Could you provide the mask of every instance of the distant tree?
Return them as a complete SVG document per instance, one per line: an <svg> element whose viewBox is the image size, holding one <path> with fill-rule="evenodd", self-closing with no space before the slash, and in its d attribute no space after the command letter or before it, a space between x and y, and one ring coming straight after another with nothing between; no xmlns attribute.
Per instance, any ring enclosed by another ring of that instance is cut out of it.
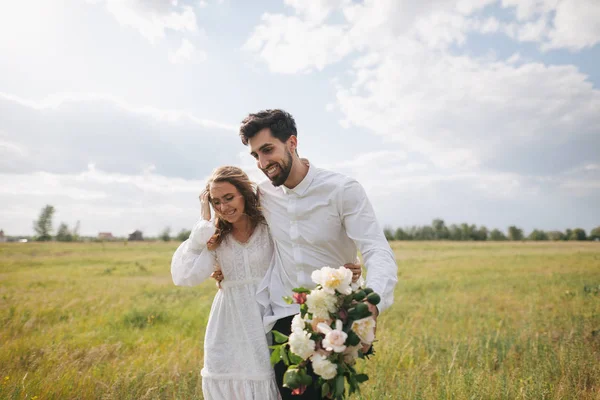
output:
<svg viewBox="0 0 600 400"><path fill-rule="evenodd" d="M166 227L162 232L159 237L162 240L166 242L170 241L171 239L170 234L171 230L170 227Z"/></svg>
<svg viewBox="0 0 600 400"><path fill-rule="evenodd" d="M461 234L461 239L459 240L477 240L477 229L476 225L470 225L466 223L462 223L460 226Z"/></svg>
<svg viewBox="0 0 600 400"><path fill-rule="evenodd" d="M399 228L397 228L394 234L394 239L397 240L409 240L409 238L407 234L403 229Z"/></svg>
<svg viewBox="0 0 600 400"><path fill-rule="evenodd" d="M53 229L52 226L52 219L55 211L54 207L50 205L46 205L41 211L38 220L34 222L34 229L37 235L36 240L41 241L48 241L52 239L51 233Z"/></svg>
<svg viewBox="0 0 600 400"><path fill-rule="evenodd" d="M406 236L405 240L415 240L415 236L417 235L417 228L416 226L412 226L412 227L407 228L405 232Z"/></svg>
<svg viewBox="0 0 600 400"><path fill-rule="evenodd" d="M559 231L551 231L547 233L549 240L558 241L565 240L565 236L563 232Z"/></svg>
<svg viewBox="0 0 600 400"><path fill-rule="evenodd" d="M570 229L566 229L565 232L563 239L564 240L571 240L572 232L574 232Z"/></svg>
<svg viewBox="0 0 600 400"><path fill-rule="evenodd" d="M505 234L501 231L497 229L493 229L490 233L489 238L490 240L495 241L503 241L507 240L507 238Z"/></svg>
<svg viewBox="0 0 600 400"><path fill-rule="evenodd" d="M569 240L572 240L583 241L587 239L587 236L585 230L580 228L577 228L573 230L569 238Z"/></svg>
<svg viewBox="0 0 600 400"><path fill-rule="evenodd" d="M429 226L423 226L421 227L413 227L413 236L414 240L434 240L435 238L435 233L433 228Z"/></svg>
<svg viewBox="0 0 600 400"><path fill-rule="evenodd" d="M475 230L475 240L481 241L485 241L488 240L489 233L487 228L484 226L482 226Z"/></svg>
<svg viewBox="0 0 600 400"><path fill-rule="evenodd" d="M449 239L457 241L458 240L462 240L462 231L460 227L455 224L451 224L449 228Z"/></svg>
<svg viewBox="0 0 600 400"><path fill-rule="evenodd" d="M590 240L600 240L600 226L597 227L591 230L589 237Z"/></svg>
<svg viewBox="0 0 600 400"><path fill-rule="evenodd" d="M445 224L444 220L440 219L434 219L432 223L432 227L434 231L435 235L435 239L439 240L442 239L448 239L450 235L448 229Z"/></svg>
<svg viewBox="0 0 600 400"><path fill-rule="evenodd" d="M509 240L516 241L518 241L523 240L524 236L523 234L523 230L515 226L510 226L508 229L508 234Z"/></svg>
<svg viewBox="0 0 600 400"><path fill-rule="evenodd" d="M176 238L177 238L178 241L182 242L188 239L191 234L191 231L189 230L182 229L178 234Z"/></svg>
<svg viewBox="0 0 600 400"><path fill-rule="evenodd" d="M540 241L549 240L548 234L542 230L540 230L534 229L530 234L528 237L529 240L538 241Z"/></svg>
<svg viewBox="0 0 600 400"><path fill-rule="evenodd" d="M385 238L389 241L394 240L394 233L392 229L393 228L387 227L384 228L384 232Z"/></svg>
<svg viewBox="0 0 600 400"><path fill-rule="evenodd" d="M75 227L72 232L73 240L74 241L79 241L80 239L79 230L80 232L80 222L79 219L76 223Z"/></svg>
<svg viewBox="0 0 600 400"><path fill-rule="evenodd" d="M73 241L73 236L68 227L66 223L61 223L58 229L56 236L56 240L58 241L65 242L69 242Z"/></svg>

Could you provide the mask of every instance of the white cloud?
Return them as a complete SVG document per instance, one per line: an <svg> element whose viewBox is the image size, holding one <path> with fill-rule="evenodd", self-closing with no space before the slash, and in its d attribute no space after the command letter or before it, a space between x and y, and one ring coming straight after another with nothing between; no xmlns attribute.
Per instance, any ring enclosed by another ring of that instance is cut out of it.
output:
<svg viewBox="0 0 600 400"><path fill-rule="evenodd" d="M367 51L382 51L402 40L415 39L431 48L445 48L453 44L461 45L465 43L470 32L490 33L501 32L518 41L539 43L544 50L564 48L576 51L600 43L600 2L593 0L503 0L500 6L515 10L516 19L509 22L501 22L495 17L482 18L479 13L497 0L470 1L466 0L430 0L421 2L390 0L356 2L327 0L311 2L300 2L296 0L285 0L286 4L292 6L295 15L273 14L264 14L261 23L254 30L244 48L257 54L273 72L292 73L319 70L350 55ZM326 22L331 15L340 15L343 21L332 24Z"/></svg>
<svg viewBox="0 0 600 400"><path fill-rule="evenodd" d="M296 0L284 0L285 4L293 8L295 12L302 16L303 18L312 23L320 23L327 19L334 10L343 5L349 4L351 0L314 0L310 1Z"/></svg>
<svg viewBox="0 0 600 400"><path fill-rule="evenodd" d="M157 39L161 39L165 37L165 32L168 30L179 32L195 32L198 30L195 13L192 7L183 5L178 7L178 1L156 0L104 0L108 10L121 25L135 29L143 36L152 43L155 43Z"/></svg>
<svg viewBox="0 0 600 400"><path fill-rule="evenodd" d="M548 33L549 42L544 44L544 48L548 49L565 48L573 50L580 50L587 47L592 47L600 42L600 3L596 0L561 0L558 4L555 10L554 23L554 28Z"/></svg>
<svg viewBox="0 0 600 400"><path fill-rule="evenodd" d="M80 170L90 163L95 163L101 169L111 172L136 173L144 170L153 165L161 175L194 176L198 170L207 169L234 159L228 152L215 152L209 149L207 143L227 148L239 145L236 126L200 118L189 112L181 110L167 110L144 106L135 106L110 96L91 94L59 94L38 102L0 93L0 154L0 171L19 173L42 171L57 173L67 173Z"/></svg>
<svg viewBox="0 0 600 400"><path fill-rule="evenodd" d="M403 147L423 154L434 164L450 168L470 168L484 164L503 155L508 156L516 147L527 146L533 150L537 144L546 151L560 152L560 145L581 136L593 137L598 135L600 128L600 92L594 88L574 66L547 66L530 62L516 66L506 62L481 60L441 53L432 53L416 42L404 41L390 48L377 66L370 68L355 68L356 81L337 91L338 102L346 121L401 143ZM577 154L572 154L573 162L577 161Z"/></svg>
<svg viewBox="0 0 600 400"><path fill-rule="evenodd" d="M321 70L327 65L340 60L351 50L343 44L347 41L342 26L317 26L300 18L269 14L262 15L263 24L255 28L254 32L244 45L245 50L258 53L261 58L268 61L270 69L275 72L286 73L308 72L314 69Z"/></svg>
<svg viewBox="0 0 600 400"><path fill-rule="evenodd" d="M179 64L195 60L199 62L205 61L207 57L206 53L203 52L196 49L194 45L187 39L183 39L180 47L176 51L169 53L169 61L175 64Z"/></svg>

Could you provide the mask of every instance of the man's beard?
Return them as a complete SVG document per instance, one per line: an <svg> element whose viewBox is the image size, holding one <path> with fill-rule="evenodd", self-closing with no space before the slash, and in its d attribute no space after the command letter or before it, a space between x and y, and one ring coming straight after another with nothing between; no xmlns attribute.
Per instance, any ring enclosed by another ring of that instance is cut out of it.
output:
<svg viewBox="0 0 600 400"><path fill-rule="evenodd" d="M272 178L266 173L266 167L263 171L271 181L273 186L277 187L282 185L288 178L291 172L293 161L292 155L290 151L286 149L285 158L281 163L278 163L280 171L279 174Z"/></svg>

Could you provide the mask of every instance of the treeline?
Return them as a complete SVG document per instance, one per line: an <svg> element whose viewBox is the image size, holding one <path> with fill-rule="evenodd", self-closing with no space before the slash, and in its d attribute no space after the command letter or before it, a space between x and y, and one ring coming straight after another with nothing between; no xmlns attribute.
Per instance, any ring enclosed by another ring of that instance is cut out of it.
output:
<svg viewBox="0 0 600 400"><path fill-rule="evenodd" d="M558 230L546 231L535 229L526 235L522 229L516 226L509 226L506 232L496 229L489 230L487 227L464 223L460 224L454 224L447 226L443 219L434 219L431 225L421 226L414 226L406 228L394 228L387 227L383 230L387 240L423 240L421 241L434 240L471 241L515 241L530 240L534 241L551 240L555 241L570 240L577 240L581 241L590 240L600 240L600 226L592 229L589 234L582 228L568 229L563 232Z"/></svg>
<svg viewBox="0 0 600 400"><path fill-rule="evenodd" d="M108 238L94 237L84 237L79 235L80 224L78 220L74 228L70 228L66 223L61 222L54 236L53 219L56 209L51 205L46 205L40 212L38 219L34 221L33 226L36 235L32 238L26 238L38 241L49 241L53 240L62 242L85 241L107 241L128 240L128 238L112 237ZM166 227L157 238L151 237L144 239L149 241L156 240L162 240L166 242L173 240L181 241L182 242L188 239L191 233L190 230L183 229L176 235L172 236L170 227ZM137 230L139 238L135 240L143 240L143 233Z"/></svg>
<svg viewBox="0 0 600 400"><path fill-rule="evenodd" d="M161 233L158 238L163 241L168 242L172 240L176 240L182 242L188 239L191 234L191 230L182 229L176 236L171 236L171 231L170 227L166 227Z"/></svg>

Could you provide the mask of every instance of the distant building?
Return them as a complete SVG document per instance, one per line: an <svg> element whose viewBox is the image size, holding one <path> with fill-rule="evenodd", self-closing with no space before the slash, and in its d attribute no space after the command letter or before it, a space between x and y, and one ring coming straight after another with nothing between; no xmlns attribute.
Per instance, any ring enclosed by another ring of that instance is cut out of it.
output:
<svg viewBox="0 0 600 400"><path fill-rule="evenodd" d="M99 240L114 240L115 238L112 234L111 232L99 232L98 237Z"/></svg>
<svg viewBox="0 0 600 400"><path fill-rule="evenodd" d="M137 230L135 230L135 231L129 234L128 240L131 241L143 241L143 234L141 231Z"/></svg>
<svg viewBox="0 0 600 400"><path fill-rule="evenodd" d="M2 230L0 230L0 242L6 242L7 240L7 239L4 234L4 231Z"/></svg>

